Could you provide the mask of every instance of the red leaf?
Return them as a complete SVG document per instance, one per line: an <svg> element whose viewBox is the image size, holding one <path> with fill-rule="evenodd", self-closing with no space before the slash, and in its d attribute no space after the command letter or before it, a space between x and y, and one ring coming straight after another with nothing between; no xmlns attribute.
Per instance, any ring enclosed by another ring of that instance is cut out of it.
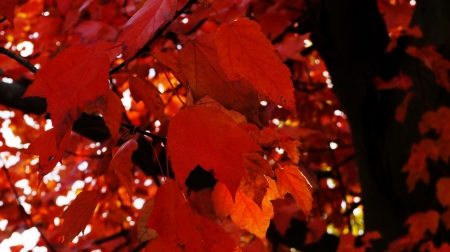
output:
<svg viewBox="0 0 450 252"><path fill-rule="evenodd" d="M210 251L231 252L234 248L234 242L231 238L221 227L205 218L194 214L190 208L189 205L178 186L178 184L171 180L167 180L165 184L158 189L155 198L155 205L146 227L156 229L160 243L152 246L161 246L165 249L157 251L181 251L186 252L203 251L205 252Z"/></svg>
<svg viewBox="0 0 450 252"><path fill-rule="evenodd" d="M25 153L30 154L39 155L39 175L44 176L52 171L56 164L62 160L71 131L68 131L64 136L59 146L56 142L55 133L55 129L53 128L43 133L29 145Z"/></svg>
<svg viewBox="0 0 450 252"><path fill-rule="evenodd" d="M258 108L259 104L258 95L251 85L246 80L241 80L233 82L229 80L227 76L224 72L218 61L217 51L214 42L215 33L209 33L187 42L181 51L179 58L183 74L186 78L195 102L207 95L220 103L226 108L230 110L234 110L240 112L253 122L259 123L259 113Z"/></svg>
<svg viewBox="0 0 450 252"><path fill-rule="evenodd" d="M434 234L436 233L439 223L439 213L434 210L430 210L426 212L423 212L425 213L420 212L410 215L406 222L406 225L409 225L409 235L414 239L420 239L424 235L427 230Z"/></svg>
<svg viewBox="0 0 450 252"><path fill-rule="evenodd" d="M154 114L157 119L161 120L164 115L164 103L160 96L160 91L151 83L141 78L137 77L130 78L129 85L130 91L135 101L138 102L142 101L145 105L148 110Z"/></svg>
<svg viewBox="0 0 450 252"><path fill-rule="evenodd" d="M1 0L0 3L0 14L4 17L10 22L12 26L14 26L13 22L14 14L15 7L18 2L18 0Z"/></svg>
<svg viewBox="0 0 450 252"><path fill-rule="evenodd" d="M112 159L110 165L110 170L114 170L115 173L121 182L127 190L131 201L132 193L132 187L134 183L133 176L131 170L133 166L131 159L132 153L138 148L138 144L135 139L130 139L125 143L121 146Z"/></svg>
<svg viewBox="0 0 450 252"><path fill-rule="evenodd" d="M240 127L229 117L219 109L208 107L195 106L184 109L174 116L169 126L168 135L167 151L172 163L175 174L178 181L183 184L190 172L198 165L207 171L212 171L216 178L227 186L233 197L244 174L243 159L241 154L261 151L261 149L252 138L249 133Z"/></svg>
<svg viewBox="0 0 450 252"><path fill-rule="evenodd" d="M79 233L83 231L88 223L94 212L99 200L100 195L98 191L88 191L86 192L82 192L78 194L74 201L70 204L61 217L64 221L62 225L62 234L64 237L63 246L67 246L67 244L73 240Z"/></svg>
<svg viewBox="0 0 450 252"><path fill-rule="evenodd" d="M309 213L312 207L312 196L309 190L309 183L300 171L298 167L293 165L289 165L288 167L280 168L275 171L277 178L277 185L280 193L283 197L287 193L291 194L295 200L297 204L306 216L309 216Z"/></svg>
<svg viewBox="0 0 450 252"><path fill-rule="evenodd" d="M106 125L108 128L113 139L117 139L118 135L121 125L121 120L122 116L125 112L125 109L120 99L113 91L109 91L108 93L104 95L99 97L95 102L95 104L100 110Z"/></svg>
<svg viewBox="0 0 450 252"><path fill-rule="evenodd" d="M450 178L446 177L441 177L436 184L436 196L442 206L450 206L450 193L449 195L450 189Z"/></svg>
<svg viewBox="0 0 450 252"><path fill-rule="evenodd" d="M109 60L108 54L104 53L97 53L93 50L79 46L74 46L68 48L60 53L37 72L35 80L25 92L24 97L37 96L45 98L48 105L47 109L51 116L52 122L55 128L56 143L59 143L66 132L71 129L72 125L75 121L89 105L93 104L99 97L106 94L109 90L109 86L108 82Z"/></svg>
<svg viewBox="0 0 450 252"><path fill-rule="evenodd" d="M218 55L220 64L231 81L238 81L243 78L250 82L256 91L266 96L274 102L286 108L294 115L296 115L294 92L290 70L280 59L271 43L267 38L260 30L260 26L254 21L247 19L239 19L231 24L225 23L220 26L216 34L216 41Z"/></svg>
<svg viewBox="0 0 450 252"><path fill-rule="evenodd" d="M142 8L133 15L126 24L119 38L119 41L123 42L123 58L127 60L133 57L139 49L141 49L160 27L173 18L177 5L178 0L147 0Z"/></svg>

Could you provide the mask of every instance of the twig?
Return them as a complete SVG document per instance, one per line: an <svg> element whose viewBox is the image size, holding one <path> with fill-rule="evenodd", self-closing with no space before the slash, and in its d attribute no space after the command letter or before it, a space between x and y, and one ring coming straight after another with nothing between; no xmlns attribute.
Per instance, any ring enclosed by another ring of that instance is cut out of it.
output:
<svg viewBox="0 0 450 252"><path fill-rule="evenodd" d="M110 76L111 75L115 73L121 69L128 62L133 60L139 56L141 54L147 50L146 48L148 47L161 36L168 27L196 1L192 0L189 0L185 6L175 13L174 17L169 21L162 27L158 29L150 40L140 49L139 49L137 53L127 61L125 61L120 64L109 71Z"/></svg>
<svg viewBox="0 0 450 252"><path fill-rule="evenodd" d="M161 136L156 135L146 131L144 131L130 124L129 124L122 122L121 121L121 126L127 128L130 132L132 134L139 133L145 135L161 142L164 144L166 144L166 138ZM103 120L103 118L96 116L89 115L85 113L83 113L82 116L93 119L94 120Z"/></svg>
<svg viewBox="0 0 450 252"><path fill-rule="evenodd" d="M5 21L6 19L6 17L5 17L1 19L0 22L1 23Z"/></svg>
<svg viewBox="0 0 450 252"><path fill-rule="evenodd" d="M129 229L123 229L121 231L106 237L104 237L100 239L94 241L93 244L98 245L99 245L106 242L113 240L117 238L123 237L127 237L130 231Z"/></svg>
<svg viewBox="0 0 450 252"><path fill-rule="evenodd" d="M122 126L130 130L131 135L132 134L136 133L136 132L146 136L148 136L161 142L164 144L166 144L167 139L164 137L159 136L151 133L149 132L144 131L132 125L127 124L122 122L121 125Z"/></svg>
<svg viewBox="0 0 450 252"><path fill-rule="evenodd" d="M0 53L5 55L15 60L19 63L21 64L31 71L31 72L36 73L38 70L35 66L28 61L27 60L11 51L10 51L3 47L0 47Z"/></svg>
<svg viewBox="0 0 450 252"><path fill-rule="evenodd" d="M158 62L161 67L163 70L163 72L171 87L173 91L177 97L180 102L186 107L186 105L181 98L178 93L171 81L168 75L167 75L165 67L159 62Z"/></svg>
<svg viewBox="0 0 450 252"><path fill-rule="evenodd" d="M56 250L50 242L45 236L43 233L36 225L29 214L27 213L26 212L20 202L19 196L13 182L11 178L8 170L4 167L1 169L3 169L5 173L11 188L15 196L17 205L18 205L19 210L24 217L25 219L25 223L28 227L27 223L27 219L31 225L32 226L36 228L40 234L41 237L44 242L49 250L53 252L56 252Z"/></svg>

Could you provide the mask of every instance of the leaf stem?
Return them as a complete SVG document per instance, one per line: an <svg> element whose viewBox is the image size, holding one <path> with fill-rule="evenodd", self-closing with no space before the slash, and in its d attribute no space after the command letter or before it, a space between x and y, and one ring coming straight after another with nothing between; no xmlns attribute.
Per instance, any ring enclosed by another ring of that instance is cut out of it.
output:
<svg viewBox="0 0 450 252"><path fill-rule="evenodd" d="M35 73L39 70L35 67L35 66L28 61L22 57L7 49L3 47L0 47L0 53L5 55L13 59L24 66L32 72Z"/></svg>
<svg viewBox="0 0 450 252"><path fill-rule="evenodd" d="M136 54L127 61L125 61L110 70L109 73L111 75L117 72L129 62L133 60L139 56L141 54L146 51L149 46L160 37L169 26L182 14L194 3L197 2L194 0L189 0L180 10L175 13L174 17L170 20L163 26L157 30L153 36L142 48L138 50Z"/></svg>

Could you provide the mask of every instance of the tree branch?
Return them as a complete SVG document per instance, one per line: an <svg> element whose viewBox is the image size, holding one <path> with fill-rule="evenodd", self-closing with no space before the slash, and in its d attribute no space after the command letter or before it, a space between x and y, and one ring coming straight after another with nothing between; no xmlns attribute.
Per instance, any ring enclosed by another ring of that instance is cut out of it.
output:
<svg viewBox="0 0 450 252"><path fill-rule="evenodd" d="M13 59L24 66L31 71L31 72L36 73L38 69L32 64L28 61L22 57L10 51L3 47L0 47L0 53L5 55Z"/></svg>
<svg viewBox="0 0 450 252"><path fill-rule="evenodd" d="M158 29L151 39L140 49L139 49L137 53L127 61L125 61L110 70L109 73L111 75L115 73L121 69L128 62L133 60L139 56L141 54L146 51L149 46L160 37L169 26L182 14L194 3L197 1L193 0L189 0L185 6L175 13L174 17L169 21L162 27Z"/></svg>

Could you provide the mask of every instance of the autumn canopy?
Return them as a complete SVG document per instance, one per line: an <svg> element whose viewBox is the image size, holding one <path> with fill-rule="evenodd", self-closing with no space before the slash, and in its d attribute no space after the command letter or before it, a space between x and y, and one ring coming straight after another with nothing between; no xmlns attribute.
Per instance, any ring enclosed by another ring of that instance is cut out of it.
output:
<svg viewBox="0 0 450 252"><path fill-rule="evenodd" d="M443 101L450 91L450 63L434 44L416 1L381 0L364 3L346 0L338 5L328 0L202 0L0 0L0 153L0 251L220 251L383 251L448 251L450 223L450 184L448 160L450 156L450 110Z"/></svg>

